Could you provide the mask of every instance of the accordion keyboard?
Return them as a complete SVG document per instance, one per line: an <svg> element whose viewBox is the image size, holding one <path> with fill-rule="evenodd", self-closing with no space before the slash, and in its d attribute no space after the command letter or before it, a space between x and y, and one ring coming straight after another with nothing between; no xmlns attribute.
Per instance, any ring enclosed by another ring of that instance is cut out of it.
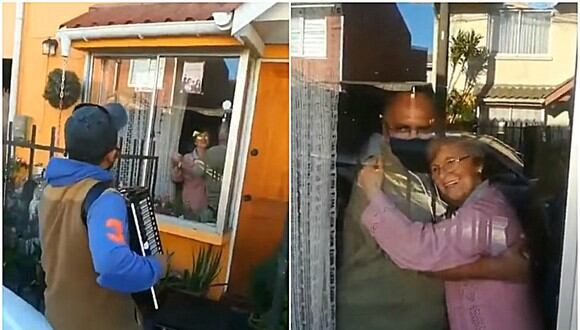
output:
<svg viewBox="0 0 580 330"><path fill-rule="evenodd" d="M129 220L129 224L130 246L132 250L142 256L153 256L163 253L157 222L155 216L152 200L147 188L138 187L134 188L123 188L119 190L124 197L126 202ZM148 292L138 293L141 297L145 296L145 300L153 303L154 309L159 309L155 290L152 286Z"/></svg>
<svg viewBox="0 0 580 330"><path fill-rule="evenodd" d="M161 245L159 236L159 232L157 227L157 223L155 217L152 204L149 198L147 198L138 202L138 207L141 213L142 229L143 242L142 242L145 255L156 255L162 253Z"/></svg>

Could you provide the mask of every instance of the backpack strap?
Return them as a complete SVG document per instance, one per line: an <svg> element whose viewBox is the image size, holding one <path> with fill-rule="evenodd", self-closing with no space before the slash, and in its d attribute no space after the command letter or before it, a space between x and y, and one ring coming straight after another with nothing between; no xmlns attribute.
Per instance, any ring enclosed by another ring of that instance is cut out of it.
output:
<svg viewBox="0 0 580 330"><path fill-rule="evenodd" d="M88 191L83 203L81 211L81 215L84 226L87 227L87 222L88 212L92 204L101 196L103 192L112 187L112 181L102 181L97 183Z"/></svg>

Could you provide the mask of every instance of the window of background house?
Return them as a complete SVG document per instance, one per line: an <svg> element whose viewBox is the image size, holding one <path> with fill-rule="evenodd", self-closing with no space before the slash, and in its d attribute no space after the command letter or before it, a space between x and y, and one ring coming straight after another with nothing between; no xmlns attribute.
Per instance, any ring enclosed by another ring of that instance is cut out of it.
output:
<svg viewBox="0 0 580 330"><path fill-rule="evenodd" d="M492 16L491 23L492 37L488 39L492 44L487 46L498 54L515 55L547 55L549 52L549 36L551 21L551 12L547 11L509 10L504 10Z"/></svg>
<svg viewBox="0 0 580 330"><path fill-rule="evenodd" d="M98 56L94 58L91 80L90 101L102 103L115 101L122 103L129 111L129 123L120 136L125 140L123 154L132 155L143 154L145 144L149 144L152 154L158 158L155 168L154 198L156 211L164 219L188 226L195 222L208 231L219 231L227 225L217 225L228 220L219 218L228 218L228 211L218 212L221 208L226 208L229 202L222 197L222 188L230 190L232 173L224 173L226 156L239 60L239 56L185 56L159 56L159 67L156 57L143 58ZM118 169L119 184L125 186L138 185L143 166L139 163L137 168L129 162L121 162ZM153 121L152 140L146 133L148 121L152 114ZM152 91L157 79L157 90ZM231 134L236 139L237 134Z"/></svg>
<svg viewBox="0 0 580 330"><path fill-rule="evenodd" d="M505 121L509 121L511 118L511 108L495 107L490 107L489 110L489 119L492 120Z"/></svg>
<svg viewBox="0 0 580 330"><path fill-rule="evenodd" d="M291 55L293 56L311 58L325 58L327 42L326 38L327 34L326 30L326 18L293 17L291 20Z"/></svg>
<svg viewBox="0 0 580 330"><path fill-rule="evenodd" d="M542 123L544 120L544 111L541 109L527 108L505 107L489 107L489 120L506 121L510 121L533 122Z"/></svg>

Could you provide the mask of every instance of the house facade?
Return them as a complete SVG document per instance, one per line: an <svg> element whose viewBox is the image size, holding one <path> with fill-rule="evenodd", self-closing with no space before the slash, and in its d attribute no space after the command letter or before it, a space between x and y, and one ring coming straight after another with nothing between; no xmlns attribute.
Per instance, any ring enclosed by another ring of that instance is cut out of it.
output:
<svg viewBox="0 0 580 330"><path fill-rule="evenodd" d="M281 244L288 209L289 103L288 97L289 79L288 4L278 3L215 4L211 3L133 3L129 4L53 3L2 3L4 12L15 26L9 31L3 30L4 55L12 53L13 69L8 121L25 123L21 131L24 140L30 140L30 125L36 125L36 144L47 145L51 142L51 129L56 127L56 147L64 148L63 126L73 108L55 109L42 97L49 72L59 67L74 72L79 78L82 88L78 102L106 103L115 101L123 104L129 112L129 124L122 133L124 154L138 153L157 157L154 191L157 217L164 249L175 253L171 266L176 272L192 268L192 256L209 247L222 254L220 272L214 283L223 284L210 289L209 297L218 300L225 292L242 299L248 299L252 273L257 266L277 253ZM193 147L192 135L202 131L208 133L210 147L224 148L217 161L224 168L213 187L214 195L208 203L211 213L189 215L175 206L181 199L181 187L173 182L170 176L171 158L174 154L191 152ZM49 39L57 41L56 54L42 54L42 42ZM129 182L135 173L120 165L119 173L120 183ZM39 151L34 161L46 166L49 152ZM16 148L16 155L28 160L28 151ZM146 174L152 164L146 162L139 170Z"/></svg>
<svg viewBox="0 0 580 330"><path fill-rule="evenodd" d="M519 121L535 122L551 125L568 125L571 108L570 94L573 88L576 59L577 31L577 5L573 3L560 3L551 8L540 9L519 3L510 4L492 3L454 3L449 5L450 20L449 29L450 39L460 31L474 31L483 37L480 45L486 47L489 52L487 67L477 78L477 84L475 90L479 100L477 109L480 120ZM434 55L439 47L438 38L434 36ZM438 29L438 6L436 6L435 33ZM452 67L449 63L448 83L451 83ZM459 77L456 86L462 86L465 77ZM433 63L435 67L438 59L434 58Z"/></svg>
<svg viewBox="0 0 580 330"><path fill-rule="evenodd" d="M293 3L291 9L291 52L294 71L302 72L301 76L320 82L336 83L353 81L364 82L382 82L425 81L425 68L427 61L427 50L411 47L411 36L404 20L395 3L368 3L364 4L352 3L343 3L337 4Z"/></svg>

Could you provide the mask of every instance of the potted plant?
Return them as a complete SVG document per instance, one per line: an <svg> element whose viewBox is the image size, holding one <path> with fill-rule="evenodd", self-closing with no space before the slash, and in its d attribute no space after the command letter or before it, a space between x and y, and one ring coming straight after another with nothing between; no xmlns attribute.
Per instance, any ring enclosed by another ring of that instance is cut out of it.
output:
<svg viewBox="0 0 580 330"><path fill-rule="evenodd" d="M192 254L192 266L191 270L185 269L180 279L169 284L172 289L191 296L200 297L206 297L211 287L224 285L226 284L212 284L217 277L221 270L220 264L222 255L222 251L214 252L213 246L209 246L198 251L197 255Z"/></svg>
<svg viewBox="0 0 580 330"><path fill-rule="evenodd" d="M191 268L185 270L177 275L170 270L163 283L164 301L160 303L160 309L154 317L157 326L162 327L179 329L190 328L225 329L230 320L226 307L217 302L207 298L210 288L226 284L212 284L218 276L221 270L222 249L209 246L200 249L192 254L192 263Z"/></svg>
<svg viewBox="0 0 580 330"><path fill-rule="evenodd" d="M67 109L76 103L80 97L81 93L81 82L77 75L72 71L65 71L64 83L64 87L62 86L63 80L63 70L58 68L49 73L43 95L43 98L48 101L53 108L61 110Z"/></svg>

